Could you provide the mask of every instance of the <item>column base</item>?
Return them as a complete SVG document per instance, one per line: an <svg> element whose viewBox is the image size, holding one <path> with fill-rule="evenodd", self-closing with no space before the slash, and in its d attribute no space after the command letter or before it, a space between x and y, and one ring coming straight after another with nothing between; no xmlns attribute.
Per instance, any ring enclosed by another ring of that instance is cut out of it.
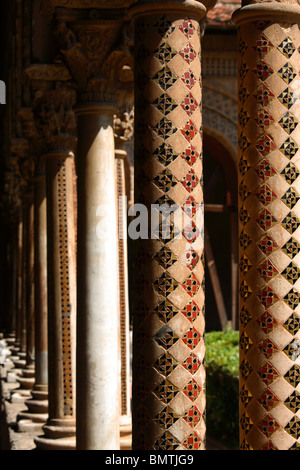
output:
<svg viewBox="0 0 300 470"><path fill-rule="evenodd" d="M48 412L48 396L47 392L33 391L31 392L32 398L24 402L28 409L19 413L17 416L18 432L43 432L43 427L46 423L49 417Z"/></svg>
<svg viewBox="0 0 300 470"><path fill-rule="evenodd" d="M30 366L23 368L21 375L17 377L17 382L20 383L21 388L27 390L33 390L35 383L35 370L33 366Z"/></svg>
<svg viewBox="0 0 300 470"><path fill-rule="evenodd" d="M132 422L131 417L123 416L121 416L120 421L120 450L131 450L132 448Z"/></svg>
<svg viewBox="0 0 300 470"><path fill-rule="evenodd" d="M20 413L18 416L17 428L18 432L22 433L23 432L28 432L37 433L42 432L43 428L44 425L48 418L48 414L44 415L34 415L34 417L28 413Z"/></svg>
<svg viewBox="0 0 300 470"><path fill-rule="evenodd" d="M42 428L45 435L37 436L34 440L37 450L76 450L76 427L74 419L70 423L66 422L68 420L49 420Z"/></svg>
<svg viewBox="0 0 300 470"><path fill-rule="evenodd" d="M40 437L35 438L34 441L36 445L37 450L46 450L50 451L51 450L76 450L76 440L75 435L74 437L66 438L59 438L55 439Z"/></svg>
<svg viewBox="0 0 300 470"><path fill-rule="evenodd" d="M30 413L47 414L48 412L48 393L34 390L32 390L31 394L32 398L26 401L25 403Z"/></svg>
<svg viewBox="0 0 300 470"><path fill-rule="evenodd" d="M11 346L16 344L16 340L15 336L11 335L13 336L11 336L4 338L8 346Z"/></svg>
<svg viewBox="0 0 300 470"><path fill-rule="evenodd" d="M35 379L33 378L27 378L20 376L17 377L17 382L20 383L21 388L25 390L29 390L29 391L33 390L34 385L35 381Z"/></svg>
<svg viewBox="0 0 300 470"><path fill-rule="evenodd" d="M21 369L25 367L26 365L26 359L21 359L19 356L18 359L14 361L14 364L16 368L21 368Z"/></svg>
<svg viewBox="0 0 300 470"><path fill-rule="evenodd" d="M25 403L25 401L31 397L31 395L30 390L16 389L14 389L10 397L10 402L13 403Z"/></svg>

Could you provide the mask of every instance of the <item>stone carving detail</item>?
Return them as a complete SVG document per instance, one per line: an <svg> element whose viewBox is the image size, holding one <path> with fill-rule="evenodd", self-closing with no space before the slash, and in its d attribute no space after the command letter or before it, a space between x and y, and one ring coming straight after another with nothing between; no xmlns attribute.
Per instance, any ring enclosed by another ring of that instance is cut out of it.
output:
<svg viewBox="0 0 300 470"><path fill-rule="evenodd" d="M0 207L8 217L15 218L23 203L23 197L30 185L30 183L34 175L35 167L34 158L30 154L30 147L28 141L25 139L12 139L11 154L7 164L5 173L4 174L4 193L1 199Z"/></svg>
<svg viewBox="0 0 300 470"><path fill-rule="evenodd" d="M241 272L240 285L240 363L241 449L268 450L288 450L299 449L300 428L299 423L299 363L300 351L299 280L300 268L299 261L300 239L299 235L300 215L299 208L300 190L299 177L300 173L299 154L300 139L299 122L298 70L300 37L298 25L286 25L264 21L239 27L240 62L239 67L239 170L240 200L239 207Z"/></svg>
<svg viewBox="0 0 300 470"><path fill-rule="evenodd" d="M123 143L130 141L132 139L134 131L134 110L133 108L130 110L119 111L114 117L114 132L115 138L118 142Z"/></svg>
<svg viewBox="0 0 300 470"><path fill-rule="evenodd" d="M94 25L91 21L84 25L75 22L70 26L64 22L60 22L56 32L60 50L69 69L74 79L78 86L80 102L114 102L114 94L117 87L118 75L123 66L130 61L128 55L128 49L126 45L122 46L121 38L123 24L119 21L99 20Z"/></svg>
<svg viewBox="0 0 300 470"><path fill-rule="evenodd" d="M47 150L73 150L76 143L77 127L77 122L73 107L76 102L76 94L73 89L62 88L51 90L44 93L36 99L34 111L35 112L36 124L39 134L43 136L47 146Z"/></svg>
<svg viewBox="0 0 300 470"><path fill-rule="evenodd" d="M135 144L135 203L143 203L150 209L151 204L176 206L178 211L188 208L188 220L180 230L173 220L168 230L165 225L165 214L154 228L155 236L148 240L137 240L135 244L137 272L134 313L134 381L133 398L135 405L133 416L133 440L135 448L141 449L170 450L203 449L205 432L204 357L204 309L203 226L196 223L196 209L203 210L202 176L202 141L200 39L199 22L193 19L169 15L149 15L137 19L135 26L136 61Z"/></svg>

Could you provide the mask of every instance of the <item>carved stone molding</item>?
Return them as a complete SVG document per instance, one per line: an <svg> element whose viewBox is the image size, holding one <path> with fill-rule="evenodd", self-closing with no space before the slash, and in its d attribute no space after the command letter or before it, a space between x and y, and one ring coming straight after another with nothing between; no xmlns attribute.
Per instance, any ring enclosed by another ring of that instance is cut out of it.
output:
<svg viewBox="0 0 300 470"><path fill-rule="evenodd" d="M63 81L67 81L71 79L70 73L66 67L62 64L31 64L25 71L31 82L38 81L42 80L47 81L47 80L52 81L58 80Z"/></svg>

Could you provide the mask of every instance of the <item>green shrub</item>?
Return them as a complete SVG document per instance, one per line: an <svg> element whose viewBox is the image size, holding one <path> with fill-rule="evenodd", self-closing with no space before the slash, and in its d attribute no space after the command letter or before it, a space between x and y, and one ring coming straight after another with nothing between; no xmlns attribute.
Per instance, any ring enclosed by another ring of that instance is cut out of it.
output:
<svg viewBox="0 0 300 470"><path fill-rule="evenodd" d="M207 397L206 412L207 435L221 443L229 449L238 449L239 441L238 434L239 436L239 332L229 329L224 332L220 331L215 331L206 333L206 399Z"/></svg>

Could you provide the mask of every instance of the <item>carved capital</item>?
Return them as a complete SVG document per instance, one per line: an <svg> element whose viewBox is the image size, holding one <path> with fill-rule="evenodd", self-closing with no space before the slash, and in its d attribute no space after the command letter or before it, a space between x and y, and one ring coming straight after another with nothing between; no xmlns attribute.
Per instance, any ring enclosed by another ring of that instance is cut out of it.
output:
<svg viewBox="0 0 300 470"><path fill-rule="evenodd" d="M35 169L35 162L30 150L28 139L16 138L11 140L10 151L10 155L7 162L3 177L3 191L1 197L0 205L2 213L8 218L12 219L16 219L19 209L22 207L24 195L27 191L31 183Z"/></svg>
<svg viewBox="0 0 300 470"><path fill-rule="evenodd" d="M114 94L117 87L121 72L124 66L129 63L132 59L128 51L129 47L128 32L124 33L124 28L123 21L119 19L111 20L102 20L98 19L81 21L78 19L69 23L60 20L56 33L61 53L68 68L78 88L80 102L100 102L109 103L115 100Z"/></svg>
<svg viewBox="0 0 300 470"><path fill-rule="evenodd" d="M43 81L69 81L71 78L70 74L67 68L62 64L33 64L27 67L25 71L29 79L32 83Z"/></svg>
<svg viewBox="0 0 300 470"><path fill-rule="evenodd" d="M22 108L18 111L17 116L17 118L20 122L22 126L24 138L31 142L38 137L32 108Z"/></svg>
<svg viewBox="0 0 300 470"><path fill-rule="evenodd" d="M45 152L52 151L74 151L76 144L77 126L76 117L73 108L76 102L76 94L74 90L66 88L50 89L36 98L34 109L35 119L38 132L43 138L46 144Z"/></svg>

